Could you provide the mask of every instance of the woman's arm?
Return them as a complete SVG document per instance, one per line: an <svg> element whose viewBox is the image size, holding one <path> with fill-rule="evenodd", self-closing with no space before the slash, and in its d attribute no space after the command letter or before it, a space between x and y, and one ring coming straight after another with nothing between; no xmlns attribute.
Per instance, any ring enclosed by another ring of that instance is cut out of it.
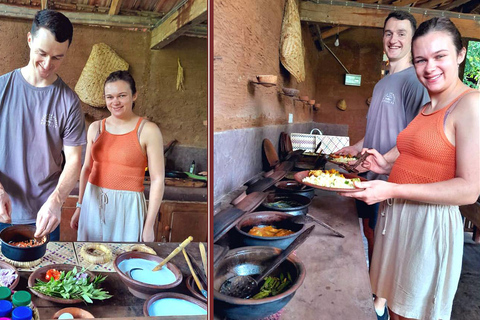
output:
<svg viewBox="0 0 480 320"><path fill-rule="evenodd" d="M143 242L153 242L155 238L154 226L164 193L164 185L165 169L163 149L163 139L160 130L156 124L151 122L144 123L145 124L140 137L140 143L145 146L148 160L148 165L151 183L150 181L149 203L142 238Z"/></svg>
<svg viewBox="0 0 480 320"><path fill-rule="evenodd" d="M461 99L457 106L447 118L446 129L447 138L454 143L456 150L456 174L453 179L429 184L397 184L380 181L359 182L358 187L365 187L366 191L354 192L350 194L344 193L342 195L356 198L371 204L390 198L408 199L427 203L449 205L464 205L474 203L477 199L480 193L480 93L476 92L468 95Z"/></svg>
<svg viewBox="0 0 480 320"><path fill-rule="evenodd" d="M96 121L90 125L87 135L87 144L84 163L81 170L80 174L79 183L79 192L78 203L82 204L85 190L86 186L91 170L91 166L93 162L91 155L91 149L93 141L95 138L99 129L100 121ZM70 227L75 230L78 230L78 224L81 208L76 208L70 222Z"/></svg>

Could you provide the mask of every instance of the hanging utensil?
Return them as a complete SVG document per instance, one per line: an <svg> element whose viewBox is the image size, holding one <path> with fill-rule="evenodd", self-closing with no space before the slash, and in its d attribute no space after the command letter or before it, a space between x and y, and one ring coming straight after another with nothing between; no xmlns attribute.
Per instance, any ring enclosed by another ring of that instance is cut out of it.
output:
<svg viewBox="0 0 480 320"><path fill-rule="evenodd" d="M208 267L207 260L207 255L204 244L200 242L199 244L199 248L201 256L205 276L208 278L208 270L207 265ZM205 283L207 283L206 281Z"/></svg>
<svg viewBox="0 0 480 320"><path fill-rule="evenodd" d="M171 253L158 265L153 269L152 270L152 271L156 271L160 270L163 266L164 265L175 256L189 244L193 239L193 238L194 237L190 236L185 240Z"/></svg>
<svg viewBox="0 0 480 320"><path fill-rule="evenodd" d="M316 218L310 215L306 214L307 215L301 215L293 216L290 220L295 223L300 224L304 224L312 222L315 222L319 224L327 229L331 231L337 236L344 238L345 236L339 232L337 231L327 224Z"/></svg>
<svg viewBox="0 0 480 320"><path fill-rule="evenodd" d="M198 288L204 297L208 299L207 291L204 289L197 276L193 268L189 258L185 250L183 248L182 251L191 273Z"/></svg>
<svg viewBox="0 0 480 320"><path fill-rule="evenodd" d="M279 266L282 262L286 260L290 254L304 242L315 227L314 225L304 231L284 250L280 253L270 266L263 270L261 274L254 278L248 275L244 276L234 276L223 283L220 289L220 293L233 297L248 299L256 291L261 281Z"/></svg>

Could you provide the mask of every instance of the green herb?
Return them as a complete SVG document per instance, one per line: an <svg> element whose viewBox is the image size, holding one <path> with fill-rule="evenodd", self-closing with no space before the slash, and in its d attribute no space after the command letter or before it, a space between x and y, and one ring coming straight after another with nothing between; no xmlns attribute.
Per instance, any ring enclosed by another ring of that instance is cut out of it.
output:
<svg viewBox="0 0 480 320"><path fill-rule="evenodd" d="M85 269L82 268L81 272L77 272L76 266L72 270L67 272L61 271L61 275L59 280L56 280L52 277L47 283L37 279L37 282L31 289L46 295L66 299L80 299L88 303L93 303L93 299L100 300L104 300L112 297L110 294L99 287L100 283L106 279L106 276L97 275L92 281L89 277L84 277Z"/></svg>
<svg viewBox="0 0 480 320"><path fill-rule="evenodd" d="M260 292L253 296L252 299L261 299L277 295L289 288L292 281L291 277L289 273L287 273L287 277L284 277L283 273L280 274L280 278L276 277L266 277L264 283L260 289Z"/></svg>

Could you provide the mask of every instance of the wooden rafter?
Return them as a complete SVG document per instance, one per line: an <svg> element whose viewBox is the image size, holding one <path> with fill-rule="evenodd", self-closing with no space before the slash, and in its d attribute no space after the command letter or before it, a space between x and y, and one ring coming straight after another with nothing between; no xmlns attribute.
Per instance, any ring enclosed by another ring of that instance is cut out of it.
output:
<svg viewBox="0 0 480 320"><path fill-rule="evenodd" d="M315 3L307 1L302 1L300 5L300 15L301 21L332 24L332 25L368 27L383 28L384 20L387 15L396 8L392 6L392 10L385 8L389 6L382 6L382 8L372 8L352 6L342 6L341 8L337 5L333 4L319 3ZM456 25L463 37L475 39L480 39L480 21L476 21L472 19L466 19L451 17L452 22ZM412 15L416 18L417 22L420 23L432 17L431 15L441 16L443 12L429 9L425 14L416 13L411 11ZM464 14L464 16L474 16Z"/></svg>
<svg viewBox="0 0 480 320"><path fill-rule="evenodd" d="M472 0L456 0L458 1L454 1L446 5L440 7L437 9L442 10L449 11L458 7L471 1Z"/></svg>
<svg viewBox="0 0 480 320"><path fill-rule="evenodd" d="M147 17L111 15L93 13L89 13L81 12L83 13L71 12L63 12L71 21L73 24L90 25L130 28L149 29L153 28L157 20L157 19ZM32 20L38 10L29 8L0 4L0 17L6 17Z"/></svg>
<svg viewBox="0 0 480 320"><path fill-rule="evenodd" d="M441 5L447 1L448 0L431 0L427 2L417 6L419 8L434 8L440 5Z"/></svg>
<svg viewBox="0 0 480 320"><path fill-rule="evenodd" d="M110 6L109 13L107 14L112 15L117 15L119 13L121 5L122 5L123 0L112 0L112 2Z"/></svg>
<svg viewBox="0 0 480 320"><path fill-rule="evenodd" d="M397 0L392 3L393 6L400 6L398 7L410 6L410 5L414 6L416 2L419 2L416 0Z"/></svg>
<svg viewBox="0 0 480 320"><path fill-rule="evenodd" d="M152 30L150 49L160 49L168 44L189 30L189 28L207 20L207 0L188 0L185 4L172 14L156 28Z"/></svg>
<svg viewBox="0 0 480 320"><path fill-rule="evenodd" d="M332 27L332 28L326 31L321 34L322 39L325 39L347 30L351 28L349 27Z"/></svg>

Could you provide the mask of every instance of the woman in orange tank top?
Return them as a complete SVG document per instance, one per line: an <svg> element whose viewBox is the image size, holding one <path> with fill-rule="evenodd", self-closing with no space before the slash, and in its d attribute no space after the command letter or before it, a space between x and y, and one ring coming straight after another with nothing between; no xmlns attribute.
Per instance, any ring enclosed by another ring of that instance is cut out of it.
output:
<svg viewBox="0 0 480 320"><path fill-rule="evenodd" d="M105 81L105 96L107 108L112 113L108 118L92 123L88 130L85 160L80 177L79 203L71 221L71 227L77 230L77 241L154 241L154 225L164 192L164 164L162 135L157 125L140 117L133 112L134 102L137 96L134 78L126 71L117 71L110 74ZM145 202L143 181L147 164L149 169L151 179L148 211Z"/></svg>
<svg viewBox="0 0 480 320"><path fill-rule="evenodd" d="M412 55L417 77L428 90L431 100L423 110L397 138L398 158L390 164L375 150L363 150L371 154L363 164L365 168L378 173L390 175L388 182L378 180L358 183L357 186L366 190L341 195L356 198L370 204L381 202L375 234L375 244L370 272L372 290L379 297L387 300L392 319L450 319L453 301L460 276L464 240L462 219L457 206L475 203L480 193L480 92L469 88L458 77L459 66L464 60L466 51L462 44L460 33L448 18L435 18L421 23L412 40Z"/></svg>

